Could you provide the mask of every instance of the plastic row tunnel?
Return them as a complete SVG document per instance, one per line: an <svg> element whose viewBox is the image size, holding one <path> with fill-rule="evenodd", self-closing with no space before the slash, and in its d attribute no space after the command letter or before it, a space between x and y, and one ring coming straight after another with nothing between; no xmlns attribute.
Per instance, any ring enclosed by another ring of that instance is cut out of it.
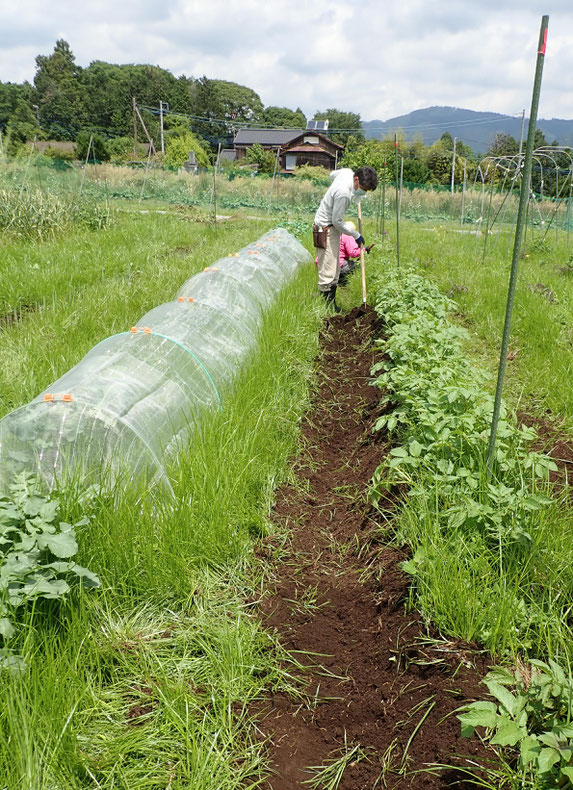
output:
<svg viewBox="0 0 573 790"><path fill-rule="evenodd" d="M99 343L80 362L33 401L0 419L0 491L5 491L16 475L25 470L37 476L48 489L74 479L86 484L116 480L121 476L169 485L165 465L189 439L199 421L221 406L221 397L257 343L263 313L310 255L302 245L285 230L278 227L233 255L221 259L189 279L171 302L153 308L134 326Z"/></svg>

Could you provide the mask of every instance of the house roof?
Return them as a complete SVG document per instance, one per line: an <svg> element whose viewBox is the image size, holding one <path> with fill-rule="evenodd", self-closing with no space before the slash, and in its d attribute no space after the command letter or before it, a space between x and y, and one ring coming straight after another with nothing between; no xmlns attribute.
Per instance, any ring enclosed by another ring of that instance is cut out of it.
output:
<svg viewBox="0 0 573 790"><path fill-rule="evenodd" d="M309 137L315 137L319 140L319 144L309 144L312 148L317 149L320 143L326 143L328 147L344 150L344 146L335 142L322 133L314 131L306 131L304 132L299 132L299 134L294 136L286 145L290 142L296 142L299 138L302 142L300 143L305 145L304 138Z"/></svg>
<svg viewBox="0 0 573 790"><path fill-rule="evenodd" d="M261 145L274 145L278 146L283 145L300 136L303 132L299 129L240 129L237 133L234 139L234 145L261 143Z"/></svg>
<svg viewBox="0 0 573 790"><path fill-rule="evenodd" d="M327 154L330 156L334 157L334 154L319 145L305 144L285 149L285 153L295 153L318 152Z"/></svg>
<svg viewBox="0 0 573 790"><path fill-rule="evenodd" d="M219 156L221 160L231 161L235 161L236 157L236 151L233 149L222 149Z"/></svg>

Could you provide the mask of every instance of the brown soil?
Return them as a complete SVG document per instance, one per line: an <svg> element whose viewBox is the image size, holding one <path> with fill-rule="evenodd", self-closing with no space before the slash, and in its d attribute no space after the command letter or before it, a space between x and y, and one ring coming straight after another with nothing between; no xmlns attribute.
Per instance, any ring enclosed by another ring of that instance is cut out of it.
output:
<svg viewBox="0 0 573 790"><path fill-rule="evenodd" d="M14 324L21 322L27 314L38 311L40 309L38 305L30 305L24 304L19 307L14 309L7 313L0 315L0 331Z"/></svg>
<svg viewBox="0 0 573 790"><path fill-rule="evenodd" d="M558 489L562 486L569 486L573 477L573 440L564 433L556 418L549 412L546 418L519 412L517 416L519 423L537 429L537 439L533 442L534 449L548 454L554 461L559 469L555 472L551 472L550 479Z"/></svg>
<svg viewBox="0 0 573 790"><path fill-rule="evenodd" d="M260 554L267 560L272 580L259 608L266 626L274 628L282 645L302 662L307 696L302 702L279 693L259 706L261 733L267 740L272 774L265 788L275 790L313 787L311 766L323 766L358 745L362 751L345 768L339 790L366 790L370 788L416 788L475 787L454 767L433 775L423 771L430 764L467 765L467 759L491 759L478 739L460 739L460 722L451 713L464 702L484 697L484 687L478 684L487 670L487 660L470 646L451 643L428 631L420 614L408 610L409 580L398 565L406 556L398 549L382 545L383 531L364 499L371 477L388 448L386 437L370 432L379 409L380 391L369 385L371 365L380 357L371 339L382 334L374 311L356 311L329 319L323 332L318 391L302 428L303 450L295 466L297 482L278 491L274 515L279 534L288 535L286 547L279 537L264 542Z"/></svg>

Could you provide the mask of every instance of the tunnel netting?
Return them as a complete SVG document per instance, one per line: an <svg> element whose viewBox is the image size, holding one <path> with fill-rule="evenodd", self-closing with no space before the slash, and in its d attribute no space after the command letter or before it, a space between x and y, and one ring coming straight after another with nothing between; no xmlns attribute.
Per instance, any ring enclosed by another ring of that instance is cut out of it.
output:
<svg viewBox="0 0 573 790"><path fill-rule="evenodd" d="M308 251L284 229L276 228L235 254L220 259L186 281L172 301L152 309L133 326L100 342L76 365L30 403L0 419L0 491L4 491L22 470L36 475L49 490L74 478L85 485L117 480L119 476L169 485L167 469L169 461L190 438L199 421L221 405L221 397L257 343L263 314L302 264L311 260Z"/></svg>

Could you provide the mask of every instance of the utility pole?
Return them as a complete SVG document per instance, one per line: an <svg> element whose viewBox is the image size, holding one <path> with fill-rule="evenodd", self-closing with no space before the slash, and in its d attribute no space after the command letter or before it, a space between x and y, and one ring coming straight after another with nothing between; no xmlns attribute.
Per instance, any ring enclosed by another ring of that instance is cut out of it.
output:
<svg viewBox="0 0 573 790"><path fill-rule="evenodd" d="M154 155L156 152L154 144L152 139L150 136L143 119L136 104L134 105L137 116L142 126L144 132L148 140L149 146Z"/></svg>
<svg viewBox="0 0 573 790"><path fill-rule="evenodd" d="M138 151L137 128L137 112L136 99L137 98L133 97L132 102L133 119L134 133L134 158L137 159L138 155Z"/></svg>
<svg viewBox="0 0 573 790"><path fill-rule="evenodd" d="M454 137L453 142L453 154L452 161L451 184L451 192L453 195L454 191L455 165L456 147L457 137Z"/></svg>
<svg viewBox="0 0 573 790"><path fill-rule="evenodd" d="M160 100L159 105L160 103L160 123L161 145L161 150L162 154L165 154L164 128L164 107L169 111L169 104L165 103Z"/></svg>

